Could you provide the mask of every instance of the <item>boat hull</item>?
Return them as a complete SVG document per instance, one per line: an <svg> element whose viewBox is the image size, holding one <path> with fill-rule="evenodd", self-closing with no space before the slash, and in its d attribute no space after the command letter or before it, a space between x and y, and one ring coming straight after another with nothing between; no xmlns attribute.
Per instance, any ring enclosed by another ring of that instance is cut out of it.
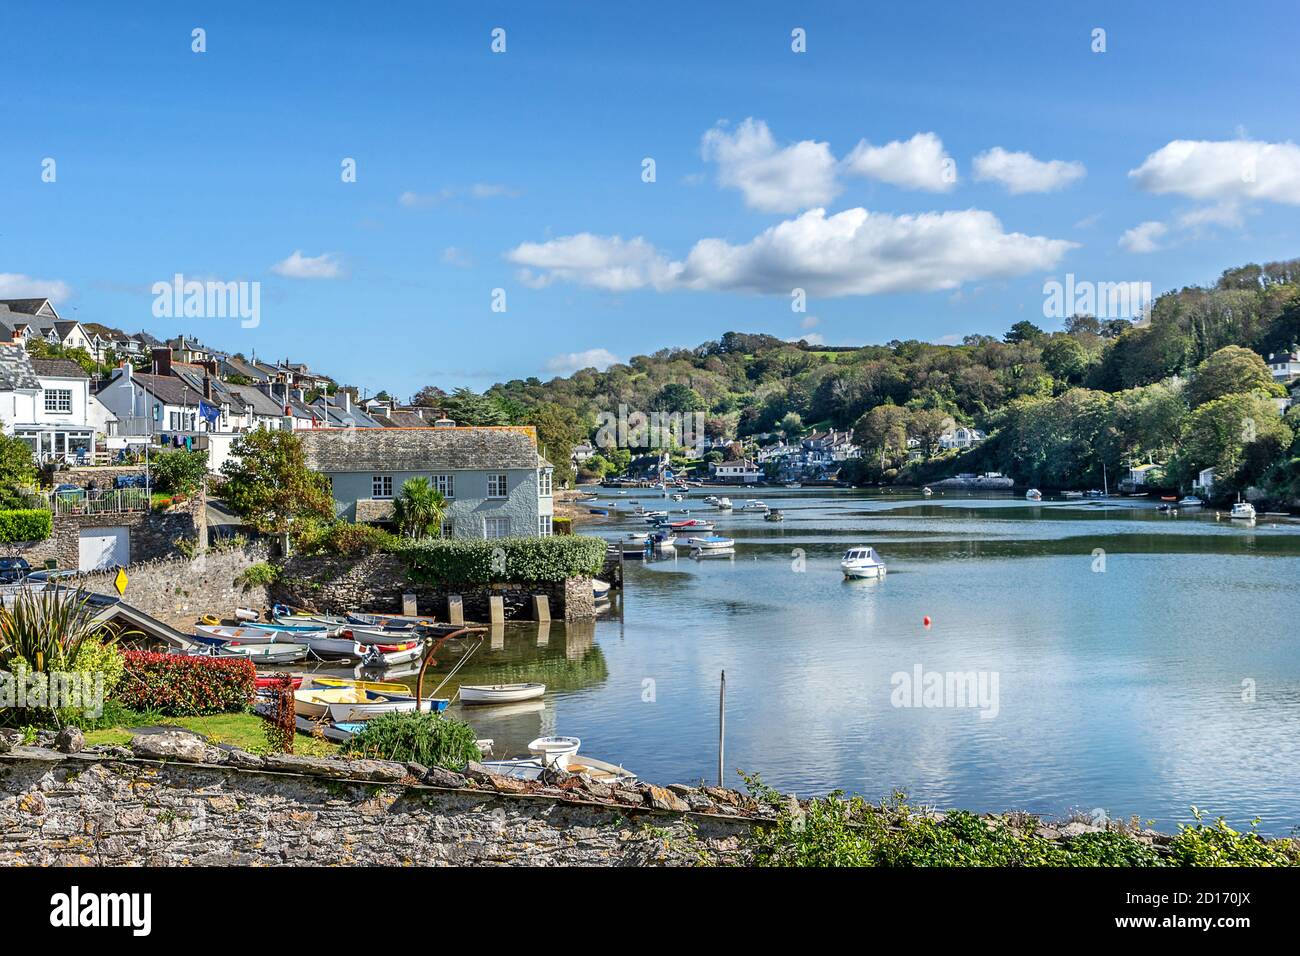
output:
<svg viewBox="0 0 1300 956"><path fill-rule="evenodd" d="M462 685L459 690L461 701L466 704L483 705L519 702L543 697L546 687L543 683L523 683L521 684L489 685Z"/></svg>

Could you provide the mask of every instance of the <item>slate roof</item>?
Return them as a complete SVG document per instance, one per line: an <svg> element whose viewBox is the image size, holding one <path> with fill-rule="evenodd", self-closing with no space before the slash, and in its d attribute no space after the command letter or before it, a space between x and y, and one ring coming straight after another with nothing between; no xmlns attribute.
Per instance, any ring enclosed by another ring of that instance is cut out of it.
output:
<svg viewBox="0 0 1300 956"><path fill-rule="evenodd" d="M280 418L284 416L284 408L278 401L265 393L255 386L223 383L225 389L236 394L243 400L245 405L251 408L255 415Z"/></svg>
<svg viewBox="0 0 1300 956"><path fill-rule="evenodd" d="M25 348L21 346L3 345L0 349L0 390L40 390L41 386L36 377L36 371Z"/></svg>
<svg viewBox="0 0 1300 956"><path fill-rule="evenodd" d="M185 389L186 383L180 378L170 375L166 376L143 373L133 373L133 380L163 402L172 405L197 407L199 401L202 397L202 392L192 387Z"/></svg>
<svg viewBox="0 0 1300 956"><path fill-rule="evenodd" d="M535 429L525 426L506 428L475 427L394 429L386 428L351 430L311 430L299 432L310 468L327 473L503 469L533 469L546 464L537 451Z"/></svg>
<svg viewBox="0 0 1300 956"><path fill-rule="evenodd" d="M37 375L45 377L55 377L88 379L89 377L81 366L69 359L61 358L32 358L31 363Z"/></svg>
<svg viewBox="0 0 1300 956"><path fill-rule="evenodd" d="M5 307L14 312L35 316L38 311L50 301L46 298L16 298L14 299L0 299L0 305ZM49 306L53 311L53 305Z"/></svg>

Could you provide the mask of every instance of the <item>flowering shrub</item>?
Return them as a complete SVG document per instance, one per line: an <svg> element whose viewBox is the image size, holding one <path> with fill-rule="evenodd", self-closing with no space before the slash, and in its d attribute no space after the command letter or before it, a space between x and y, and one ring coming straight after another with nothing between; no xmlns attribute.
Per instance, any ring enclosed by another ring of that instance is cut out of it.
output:
<svg viewBox="0 0 1300 956"><path fill-rule="evenodd" d="M127 650L124 654L125 672L114 697L123 705L134 710L159 712L169 716L197 716L246 710L255 693L256 668L250 659L193 657Z"/></svg>

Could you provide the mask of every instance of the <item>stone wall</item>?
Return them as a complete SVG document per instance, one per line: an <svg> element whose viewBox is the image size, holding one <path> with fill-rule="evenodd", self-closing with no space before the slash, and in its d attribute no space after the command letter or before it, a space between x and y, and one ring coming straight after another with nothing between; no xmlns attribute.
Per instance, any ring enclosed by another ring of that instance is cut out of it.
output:
<svg viewBox="0 0 1300 956"><path fill-rule="evenodd" d="M200 494L165 510L101 514L57 514L53 516L51 536L46 541L26 543L15 550L35 568L52 558L60 569L77 569L79 562L79 543L81 530L96 528L128 528L130 560L132 564L156 560L179 554L176 542L180 540L207 543L206 498Z"/></svg>
<svg viewBox="0 0 1300 956"><path fill-rule="evenodd" d="M264 547L252 546L242 550L206 550L191 559L179 556L132 565L128 570L129 583L122 600L182 631L190 631L200 616L211 613L223 619L232 617L236 607L249 606L260 609L268 604L266 587L243 588L235 582L241 572L253 564L268 559ZM114 582L117 571L102 571L79 576L75 582L90 592L117 595Z"/></svg>
<svg viewBox="0 0 1300 956"><path fill-rule="evenodd" d="M703 854L715 862L741 862L745 839L758 819L730 801L745 799L728 791L718 804L691 788L623 787L591 791L577 777L540 787L472 771L463 775L382 761L342 761L221 751L191 737L168 761L141 759L124 750L68 755L32 747L18 747L0 757L0 865L282 865L683 865L699 862ZM693 795L705 812L688 812L680 795ZM136 737L136 753L147 739Z"/></svg>
<svg viewBox="0 0 1300 956"><path fill-rule="evenodd" d="M546 594L553 619L578 620L595 617L594 600L590 578L576 578L550 583L437 586L409 582L406 564L398 555L380 554L358 558L325 556L293 557L284 564L284 575L271 591L275 601L325 612L357 610L381 613L401 613L403 593L415 593L419 611L446 622L449 594L460 594L466 621L488 622L490 596L502 595L507 619L534 619L533 595Z"/></svg>

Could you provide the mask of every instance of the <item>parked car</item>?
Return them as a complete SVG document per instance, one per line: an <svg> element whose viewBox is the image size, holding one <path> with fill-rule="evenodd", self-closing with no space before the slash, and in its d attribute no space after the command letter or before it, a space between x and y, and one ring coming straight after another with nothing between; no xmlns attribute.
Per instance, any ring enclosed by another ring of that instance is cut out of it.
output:
<svg viewBox="0 0 1300 956"><path fill-rule="evenodd" d="M24 584L39 585L58 581L69 578L74 578L80 573L76 570L66 569L51 570L47 568L29 572L24 579Z"/></svg>
<svg viewBox="0 0 1300 956"><path fill-rule="evenodd" d="M0 559L0 584L13 584L21 582L31 571L30 565L23 557L5 557Z"/></svg>

